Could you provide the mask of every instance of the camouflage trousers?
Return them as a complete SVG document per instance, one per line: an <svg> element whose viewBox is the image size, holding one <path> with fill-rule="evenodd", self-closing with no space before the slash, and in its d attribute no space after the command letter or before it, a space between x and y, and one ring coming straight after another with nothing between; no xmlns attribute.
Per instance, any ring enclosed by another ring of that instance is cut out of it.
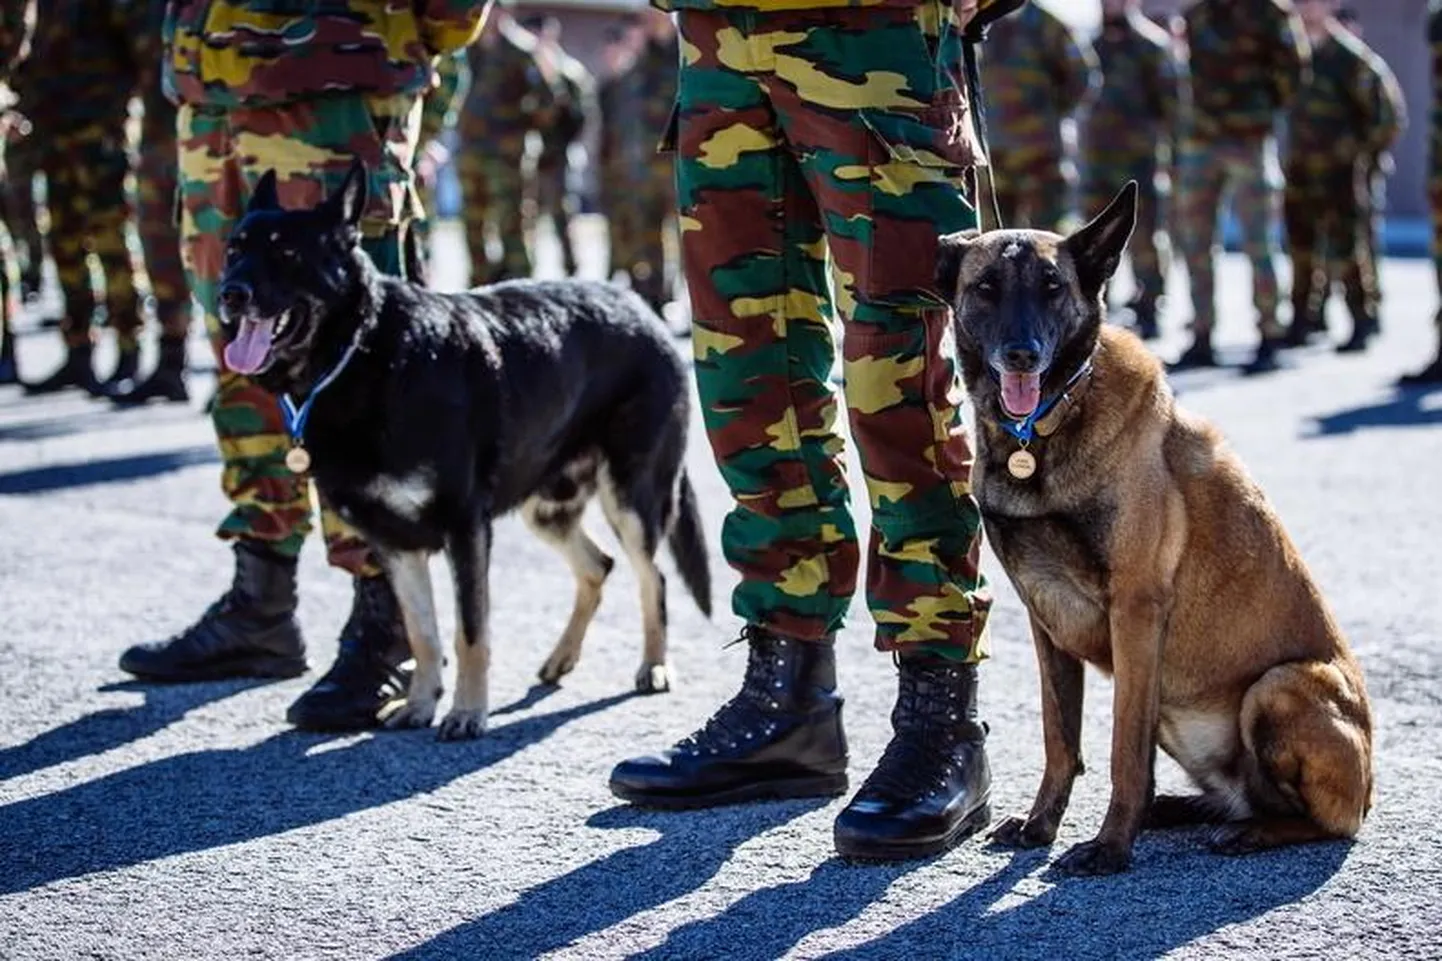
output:
<svg viewBox="0 0 1442 961"><path fill-rule="evenodd" d="M3 210L5 224L14 244L20 263L21 275L38 290L46 251L34 194L36 177L41 171L42 150L37 137L30 136L5 145L6 180L3 189Z"/></svg>
<svg viewBox="0 0 1442 961"><path fill-rule="evenodd" d="M87 257L93 253L102 269L107 323L115 332L121 349L135 349L142 320L141 305L127 232L131 211L125 183L130 164L123 125L94 123L72 130L48 134L42 163L47 182L47 202L50 218L49 244L64 302L61 330L68 347L91 343L96 300Z"/></svg>
<svg viewBox="0 0 1442 961"><path fill-rule="evenodd" d="M1282 333L1277 319L1279 294L1275 262L1279 253L1273 233L1281 212L1281 177L1273 138L1250 142L1208 142L1188 137L1181 145L1178 167L1178 242L1189 275L1193 307L1193 329L1198 338L1209 336L1215 324L1215 258L1218 252L1218 218L1228 199L1241 228L1243 249L1252 266L1253 303L1259 315L1259 332L1263 338L1275 338Z"/></svg>
<svg viewBox="0 0 1442 961"><path fill-rule="evenodd" d="M673 248L680 244L677 239L675 170L668 153L629 182L623 200L616 208L617 228L624 238L612 259L613 269L619 269L628 279L630 286L658 311L672 298L672 286L668 272L668 240Z"/></svg>
<svg viewBox="0 0 1442 961"><path fill-rule="evenodd" d="M1136 226L1127 247L1141 302L1153 304L1164 295L1166 278L1170 270L1171 247L1167 223L1168 185L1155 157L1137 158L1092 156L1086 159L1082 193L1082 214L1087 220L1101 212L1125 183L1134 179L1140 187Z"/></svg>
<svg viewBox="0 0 1442 961"><path fill-rule="evenodd" d="M576 200L567 183L568 165L564 147L559 153L543 152L538 159L535 180L536 202L536 221L548 217L562 252L563 267L567 275L574 275L577 270L577 260L571 234L571 222L576 210Z"/></svg>
<svg viewBox="0 0 1442 961"><path fill-rule="evenodd" d="M176 202L178 194L178 155L176 139L176 110L157 86L145 94L138 163L136 167L137 223L146 274L162 338L183 341L187 335L193 310L181 255L179 226L176 215Z"/></svg>
<svg viewBox="0 0 1442 961"><path fill-rule="evenodd" d="M1292 297L1294 322L1300 319L1322 324L1324 305L1334 279L1341 280L1348 309L1355 321L1376 320L1381 296L1376 269L1372 259L1371 186L1364 172L1350 161L1317 162L1291 163L1287 170L1284 206L1285 227L1293 266Z"/></svg>
<svg viewBox="0 0 1442 961"><path fill-rule="evenodd" d="M296 556L311 528L310 477L291 473L282 460L290 445L276 397L251 379L225 369L216 305L226 239L241 216L255 183L268 168L276 168L280 201L286 207L314 206L342 182L355 155L369 170L369 205L363 220L364 247L382 271L398 275L402 273L404 232L419 209L413 179L414 151L419 132L419 99L405 95L381 98L338 96L273 107L213 111L183 105L178 113L182 253L192 290L204 311L219 370L218 389L212 416L223 464L222 487L233 506L217 532L221 538L263 541L280 553ZM330 563L357 575L379 573L359 535L322 503L321 520Z"/></svg>
<svg viewBox="0 0 1442 961"><path fill-rule="evenodd" d="M1070 212L1071 181L1060 158L1026 149L1014 150L992 147L991 159L996 196L1002 224L1008 228L1023 228L1059 231L1064 229Z"/></svg>
<svg viewBox="0 0 1442 961"><path fill-rule="evenodd" d="M683 11L679 19L684 59L678 80L677 176L684 267L693 307L695 368L709 442L736 504L723 523L723 553L742 578L733 596L733 611L748 622L804 639L820 639L840 628L856 586L859 553L835 417L833 309L841 313L846 404L872 506L866 593L881 650L920 644L971 660L984 658L989 595L979 571L980 522L968 480L972 456L957 407L961 393L948 310L933 286L938 234L975 226L975 213L960 189L969 151L952 140L962 116L958 88L945 65L958 63L950 4L931 0L912 8L840 9L766 13ZM834 298L828 288L827 251L836 283Z"/></svg>
<svg viewBox="0 0 1442 961"><path fill-rule="evenodd" d="M523 207L525 186L521 156L490 154L483 142L471 142L463 140L457 158L457 172L462 199L462 217L471 265L470 281L473 286L511 278L524 278L532 275L532 260L526 241L527 232ZM497 234L502 252L500 262L493 261L487 250L487 235L491 230Z"/></svg>

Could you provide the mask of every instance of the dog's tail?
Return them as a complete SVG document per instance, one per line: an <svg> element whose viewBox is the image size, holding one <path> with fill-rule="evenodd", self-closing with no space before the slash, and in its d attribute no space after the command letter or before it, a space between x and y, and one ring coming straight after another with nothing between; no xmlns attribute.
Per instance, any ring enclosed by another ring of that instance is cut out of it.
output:
<svg viewBox="0 0 1442 961"><path fill-rule="evenodd" d="M703 614L709 619L712 614L711 577L709 567L709 554L703 533L697 497L688 475L683 467L679 480L678 512L668 538L670 548L684 583Z"/></svg>

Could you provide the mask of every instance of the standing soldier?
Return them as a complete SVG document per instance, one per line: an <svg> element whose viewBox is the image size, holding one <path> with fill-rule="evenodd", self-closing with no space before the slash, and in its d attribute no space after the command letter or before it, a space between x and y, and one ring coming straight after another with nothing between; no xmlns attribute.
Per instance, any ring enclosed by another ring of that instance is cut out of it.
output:
<svg viewBox="0 0 1442 961"><path fill-rule="evenodd" d="M523 202L526 195L524 169L527 135L539 119L548 117L554 102L553 92L544 79L535 56L536 38L517 23L506 4L495 10L480 40L469 49L471 84L457 124L460 147L459 170L466 237L471 263L471 284L476 285L532 275L532 261L527 246ZM488 227L498 233L502 254L500 262L490 261L486 241Z"/></svg>
<svg viewBox="0 0 1442 961"><path fill-rule="evenodd" d="M0 0L0 96L10 97L8 85L11 74L29 55L34 32L36 12L35 0ZM18 382L12 324L19 305L18 291L19 273L16 267L14 252L8 232L0 236L0 385ZM0 192L7 188L5 162L8 143L16 131L12 131L13 125L20 122L19 115L9 111L7 106L0 115Z"/></svg>
<svg viewBox="0 0 1442 961"><path fill-rule="evenodd" d="M24 136L13 140L6 148L6 173L3 191L3 219L18 253L21 266L20 281L22 299L28 303L38 299L42 291L44 262L46 257L45 240L40 228L38 206L35 200L35 181L40 172L40 146L34 137Z"/></svg>
<svg viewBox="0 0 1442 961"><path fill-rule="evenodd" d="M480 27L487 0L417 0L402 9L381 0L351 0L289 6L293 13L276 13L273 0L170 0L167 8L165 83L177 99L182 250L191 288L204 310L220 370L213 416L223 463L222 487L233 505L218 534L236 543L233 586L191 626L167 641L133 646L120 657L121 669L151 680L188 681L237 676L294 677L308 669L297 617L297 555L312 526L308 476L284 464L291 441L277 399L252 379L227 368L216 308L228 237L265 171L276 170L279 202L286 207L312 206L339 187L357 156L368 169L368 205L361 222L362 246L381 271L403 276L405 234L418 209L413 170L424 93L433 81L435 59L471 43ZM330 563L354 575L354 600L332 669L290 707L286 718L299 727L321 731L376 727L382 707L403 695L410 676L400 666L411 656L394 591L357 533L324 507L321 516Z"/></svg>
<svg viewBox="0 0 1442 961"><path fill-rule="evenodd" d="M560 46L561 21L553 14L527 21L538 38L537 58L543 74L553 88L555 102L550 121L540 129L540 148L535 171L536 219L549 218L562 253L564 271L568 276L577 273L577 260L571 235L571 220L577 211L577 201L569 181L569 154L572 144L577 143L595 115L594 82L584 66Z"/></svg>
<svg viewBox="0 0 1442 961"><path fill-rule="evenodd" d="M1290 106L1306 78L1310 50L1291 0L1200 0L1185 13L1190 64L1190 98L1179 163L1179 239L1192 287L1194 341L1173 365L1173 369L1217 366L1211 338L1215 322L1215 247L1219 212L1228 196L1241 227L1243 246L1252 266L1253 302L1258 313L1259 345L1248 372L1275 370L1283 332L1277 316L1280 296L1275 268L1276 246L1273 235L1280 211L1281 187L1275 130L1280 113Z"/></svg>
<svg viewBox="0 0 1442 961"><path fill-rule="evenodd" d="M1432 232L1432 250L1438 293L1442 296L1442 0L1429 0L1427 30L1431 49L1432 93L1430 116L1429 159L1430 168L1428 185ZM1435 357L1427 366L1414 373L1403 375L1399 380L1399 386L1412 386L1442 383L1442 307L1433 318L1437 344Z"/></svg>
<svg viewBox="0 0 1442 961"><path fill-rule="evenodd" d="M675 170L673 156L654 149L666 133L677 90L677 73L680 62L679 39L669 15L653 7L644 11L641 29L645 35L625 83L625 108L628 118L622 133L632 178L632 226L635 232L629 259L621 265L629 275L631 286L659 313L672 298L667 269L667 237L675 224L676 204Z"/></svg>
<svg viewBox="0 0 1442 961"><path fill-rule="evenodd" d="M604 275L607 280L614 279L616 271L628 270L634 260L635 240L635 209L628 166L628 156L631 146L628 140L627 122L630 105L628 94L628 75L644 37L636 14L627 14L620 23L608 29L602 53L603 67L597 86L597 102L600 124L596 163L600 206L607 222L608 258Z"/></svg>
<svg viewBox="0 0 1442 961"><path fill-rule="evenodd" d="M866 596L876 624L875 644L900 666L891 740L877 766L836 820L835 842L843 857L893 860L937 854L987 822L990 785L984 727L976 716L977 665L985 656L990 592L980 573L980 516L968 482L972 458L957 403L960 393L947 293L936 289L938 236L978 224L965 184L981 152L967 124L966 94L958 77L961 32L977 9L967 2L838 7L825 0L753 0L753 5L714 6L712 0L654 0L677 8L684 49L674 132L685 273L692 305L697 383L709 440L735 501L722 529L723 551L742 577L732 599L750 652L741 690L695 733L659 755L623 761L611 774L612 793L635 803L690 808L760 799L836 795L847 790L847 759L833 644L856 587L860 553L840 453L827 256L835 262L835 306L842 317L847 409L873 507Z"/></svg>
<svg viewBox="0 0 1442 961"><path fill-rule="evenodd" d="M45 394L77 387L98 396L137 374L139 354L138 334L143 322L127 234L131 211L124 184L130 167L126 125L140 70L129 44L116 39L125 37L129 26L115 0L48 0L39 11L33 55L16 79L21 111L30 120L46 178L50 221L49 242L64 300L61 332L66 348L65 362L52 376L24 386L28 394ZM120 362L104 383L97 380L92 361L96 302L86 255L94 253L102 270L107 325L116 333Z"/></svg>
<svg viewBox="0 0 1442 961"><path fill-rule="evenodd" d="M986 106L991 138L991 165L995 174L997 199L1004 227L1063 230L1073 205L1075 166L1067 155L1062 128L1063 120L1084 108L1102 81L1093 49L1058 17L1034 2L991 26L982 71L988 93Z"/></svg>
<svg viewBox="0 0 1442 961"><path fill-rule="evenodd" d="M181 259L179 225L175 216L175 201L178 188L178 150L176 138L176 109L164 93L162 81L164 0L111 0L121 8L126 19L125 35L134 45L134 56L139 72L139 92L143 108L138 159L135 170L138 203L137 225L160 336L157 368L144 380L119 382L110 393L117 405L135 405L158 399L174 402L188 402L186 342L194 310Z"/></svg>
<svg viewBox="0 0 1442 961"><path fill-rule="evenodd" d="M465 97L470 83L470 72L466 51L462 49L439 59L437 66L437 85L425 95L417 152L416 175L422 198L423 214L413 224L408 236L409 246L408 257L415 262L408 264L408 273L423 282L427 282L431 258L432 225L438 214L437 190L441 171L452 158L450 149L444 141L444 133L454 128L459 108Z"/></svg>
<svg viewBox="0 0 1442 961"><path fill-rule="evenodd" d="M1163 295L1170 262L1170 246L1165 220L1181 107L1182 67L1174 54L1171 36L1141 13L1140 0L1103 0L1103 23L1095 47L1103 78L1101 89L1081 128L1083 167L1083 210L1093 212L1102 210L1123 183L1134 179L1140 187L1137 223L1129 248L1138 291L1131 305L1136 328L1144 339L1158 336L1157 303Z"/></svg>
<svg viewBox="0 0 1442 961"><path fill-rule="evenodd" d="M1325 330L1325 303L1333 278L1339 275L1353 322L1352 336L1337 348L1343 352L1361 351L1379 328L1380 290L1370 242L1373 174L1400 135L1405 122L1403 97L1394 76L1386 64L1333 17L1338 0L1300 0L1299 9L1312 53L1310 77L1289 113L1285 205L1285 221L1293 265L1292 322L1286 336L1289 344L1303 344L1311 333Z"/></svg>

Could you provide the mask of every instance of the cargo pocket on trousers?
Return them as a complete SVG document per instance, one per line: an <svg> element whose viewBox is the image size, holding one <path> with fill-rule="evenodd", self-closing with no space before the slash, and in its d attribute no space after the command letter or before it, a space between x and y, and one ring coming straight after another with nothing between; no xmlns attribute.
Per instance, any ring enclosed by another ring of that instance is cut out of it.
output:
<svg viewBox="0 0 1442 961"><path fill-rule="evenodd" d="M967 141L958 138L957 124L962 116L959 105L943 104L917 114L862 110L860 117L868 132L867 153L871 237L856 285L858 294L867 301L884 305L919 307L946 306L934 278L939 235L976 227L975 210L963 192L964 175L973 158Z"/></svg>

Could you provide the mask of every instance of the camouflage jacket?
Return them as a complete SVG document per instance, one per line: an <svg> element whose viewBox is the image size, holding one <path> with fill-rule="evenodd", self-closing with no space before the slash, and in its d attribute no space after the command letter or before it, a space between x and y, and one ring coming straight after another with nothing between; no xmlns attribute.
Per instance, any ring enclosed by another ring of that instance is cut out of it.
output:
<svg viewBox="0 0 1442 961"><path fill-rule="evenodd" d="M439 136L456 122L456 114L469 88L470 74L466 51L462 49L440 58L437 67L438 83L425 96L418 144L423 147Z"/></svg>
<svg viewBox="0 0 1442 961"><path fill-rule="evenodd" d="M140 75L130 32L130 12L121 0L47 0L39 9L30 59L13 75L12 84L20 111L30 119L37 135L73 132L100 121L119 127L127 117L130 98L137 92Z"/></svg>
<svg viewBox="0 0 1442 961"><path fill-rule="evenodd" d="M403 5L392 0L327 0L323 3L264 0L169 0L164 33L166 54L165 73L167 93L177 102L221 107L254 106L292 102L316 96L355 91L380 95L426 91L435 82L434 59L469 45L480 31L488 0L414 0Z"/></svg>
<svg viewBox="0 0 1442 961"><path fill-rule="evenodd" d="M556 93L545 80L535 56L536 39L528 31L502 22L492 40L474 44L468 51L471 80L470 88L461 110L458 127L461 138L468 143L482 143L492 152L517 157L524 153L525 133L540 126L539 121L549 119Z"/></svg>
<svg viewBox="0 0 1442 961"><path fill-rule="evenodd" d="M1164 148L1169 154L1179 128L1184 67L1175 54L1170 34L1136 11L1124 17L1105 19L1094 46L1102 73L1102 86L1083 122L1080 133L1084 152L1092 162L1125 161L1156 157Z"/></svg>
<svg viewBox="0 0 1442 961"><path fill-rule="evenodd" d="M0 0L0 82L7 82L13 70L29 56L36 20L36 0Z"/></svg>
<svg viewBox="0 0 1442 961"><path fill-rule="evenodd" d="M650 0L651 4L658 9L666 11L688 10L748 10L764 12L775 12L830 8L901 7L916 7L924 0Z"/></svg>
<svg viewBox="0 0 1442 961"><path fill-rule="evenodd" d="M555 104L552 119L541 131L544 153L564 152L570 144L577 139L596 113L594 81L582 63L558 50L554 56L555 66L551 73L550 82L553 88Z"/></svg>
<svg viewBox="0 0 1442 961"><path fill-rule="evenodd" d="M1101 83L1095 52L1055 15L1034 3L992 24L988 39L982 47L982 76L985 86L985 103L993 148L1031 152L1054 161L1063 156L1061 121L1086 105Z"/></svg>
<svg viewBox="0 0 1442 961"><path fill-rule="evenodd" d="M1405 125L1405 106L1396 78L1385 62L1350 32L1336 23L1329 25L1327 37L1313 44L1310 76L1288 114L1288 154L1293 161L1349 164L1360 158L1372 159L1392 148Z"/></svg>
<svg viewBox="0 0 1442 961"><path fill-rule="evenodd" d="M1189 57L1190 103L1187 134L1206 140L1226 139L1241 140L1261 139L1273 131L1278 112L1288 109L1308 77L1310 53L1304 30L1290 0L1200 0L1184 14Z"/></svg>
<svg viewBox="0 0 1442 961"><path fill-rule="evenodd" d="M668 175L674 165L670 154L657 152L657 148L667 133L667 127L677 96L677 80L680 57L679 39L674 36L664 43L649 38L624 78L620 95L623 101L620 137L624 165L642 177L649 173Z"/></svg>

